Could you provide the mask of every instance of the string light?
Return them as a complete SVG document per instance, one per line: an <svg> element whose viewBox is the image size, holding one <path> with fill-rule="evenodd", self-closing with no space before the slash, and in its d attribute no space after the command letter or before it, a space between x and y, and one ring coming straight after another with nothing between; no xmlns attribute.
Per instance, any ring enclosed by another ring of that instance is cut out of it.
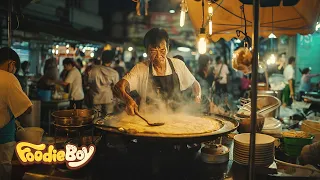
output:
<svg viewBox="0 0 320 180"><path fill-rule="evenodd" d="M210 2L208 7L209 21L209 35L212 35L212 27L213 25L212 20L213 12L213 8Z"/></svg>
<svg viewBox="0 0 320 180"><path fill-rule="evenodd" d="M213 31L212 33L212 17L210 15L209 20L209 35L212 35Z"/></svg>
<svg viewBox="0 0 320 180"><path fill-rule="evenodd" d="M187 10L188 12L188 7L186 1L187 0L182 0L180 6L181 6L180 21L180 27L183 27L185 23L185 18Z"/></svg>

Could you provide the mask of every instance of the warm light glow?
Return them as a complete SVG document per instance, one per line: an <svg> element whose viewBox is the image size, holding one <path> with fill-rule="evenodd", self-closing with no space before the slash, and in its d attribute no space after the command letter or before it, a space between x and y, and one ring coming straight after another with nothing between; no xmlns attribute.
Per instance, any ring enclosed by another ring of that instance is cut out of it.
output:
<svg viewBox="0 0 320 180"><path fill-rule="evenodd" d="M129 52L133 51L133 47L128 47L128 51L131 51Z"/></svg>
<svg viewBox="0 0 320 180"><path fill-rule="evenodd" d="M213 7L210 5L209 4L208 11L209 16L212 16L213 14Z"/></svg>
<svg viewBox="0 0 320 180"><path fill-rule="evenodd" d="M267 61L268 66L269 65L277 63L276 62L276 56L273 54L272 53Z"/></svg>
<svg viewBox="0 0 320 180"><path fill-rule="evenodd" d="M241 43L241 40L239 39L237 39L233 42L237 43Z"/></svg>
<svg viewBox="0 0 320 180"><path fill-rule="evenodd" d="M69 48L71 46L68 44L67 43L66 48Z"/></svg>
<svg viewBox="0 0 320 180"><path fill-rule="evenodd" d="M318 21L315 29L317 31L318 31L320 27L320 23Z"/></svg>
<svg viewBox="0 0 320 180"><path fill-rule="evenodd" d="M85 53L86 51L85 47L84 49L83 47L82 52Z"/></svg>
<svg viewBox="0 0 320 180"><path fill-rule="evenodd" d="M271 33L268 37L269 38L278 38L274 35L276 34Z"/></svg>
<svg viewBox="0 0 320 180"><path fill-rule="evenodd" d="M52 54L56 53L55 52L54 48L53 50L52 48Z"/></svg>
<svg viewBox="0 0 320 180"><path fill-rule="evenodd" d="M57 50L55 52L57 56L59 53L59 51Z"/></svg>
<svg viewBox="0 0 320 180"><path fill-rule="evenodd" d="M206 38L204 37L200 37L198 43L198 51L201 55L202 54L206 53L206 47L207 49L206 44Z"/></svg>
<svg viewBox="0 0 320 180"><path fill-rule="evenodd" d="M90 57L93 58L94 57L94 53L92 53L94 52L90 53Z"/></svg>
<svg viewBox="0 0 320 180"><path fill-rule="evenodd" d="M192 50L190 48L186 47L178 47L177 50L183 52L189 52Z"/></svg>
<svg viewBox="0 0 320 180"><path fill-rule="evenodd" d="M69 54L69 49L67 49L66 52L66 54Z"/></svg>
<svg viewBox="0 0 320 180"><path fill-rule="evenodd" d="M59 45L56 45L56 48L59 48Z"/></svg>
<svg viewBox="0 0 320 180"><path fill-rule="evenodd" d="M210 18L209 23L209 35L212 35L212 20Z"/></svg>
<svg viewBox="0 0 320 180"><path fill-rule="evenodd" d="M180 27L183 27L185 23L185 15L186 13L182 10L181 9L180 20Z"/></svg>
<svg viewBox="0 0 320 180"><path fill-rule="evenodd" d="M146 58L147 57L147 53L143 53L143 57Z"/></svg>
<svg viewBox="0 0 320 180"><path fill-rule="evenodd" d="M80 44L79 49L82 50L83 48L82 44L81 46Z"/></svg>
<svg viewBox="0 0 320 180"><path fill-rule="evenodd" d="M187 10L188 12L188 7L186 1L184 0L182 0L180 5L181 9L180 18L180 27L183 27L185 23L185 18Z"/></svg>
<svg viewBox="0 0 320 180"><path fill-rule="evenodd" d="M174 12L175 14L175 10L171 9L170 11L169 9L169 13L173 14Z"/></svg>

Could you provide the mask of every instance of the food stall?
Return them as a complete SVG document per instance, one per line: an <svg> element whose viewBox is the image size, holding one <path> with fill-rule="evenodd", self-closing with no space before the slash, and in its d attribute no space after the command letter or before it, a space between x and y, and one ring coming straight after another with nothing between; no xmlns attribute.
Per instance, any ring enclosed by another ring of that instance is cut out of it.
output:
<svg viewBox="0 0 320 180"><path fill-rule="evenodd" d="M61 147L68 142L79 145L96 144L97 152L91 161L79 170L72 170L63 165L35 165L24 173L24 179L157 179L251 179L281 177L279 166L286 167L286 163L278 160L274 162L276 138L262 133L265 120L264 114L271 113L280 106L279 99L268 96L258 97L257 86L258 51L253 51L253 59L249 69L252 74L253 81L251 100L242 104L242 110L249 113L239 113L240 116L230 117L211 114L197 114L192 116L184 114L174 114L170 115L154 112L144 117L148 120L159 120L148 123L138 116L131 117L121 113L104 117L94 118L93 113L87 111L69 110L64 113L58 111L53 113L54 121L58 127L68 134L67 139L59 140L56 136L52 139L43 139L44 143L48 144L52 143ZM259 10L263 11L264 7L260 7L259 0L255 0L253 9L251 5L245 5L243 9L249 9L248 20L253 21L253 29L244 33L248 37L247 32L253 32L253 50L258 49L259 23ZM208 2L203 0L202 4L193 0L187 0L190 17L196 29L200 29L199 19L204 18L205 13L204 9L208 7ZM227 9L223 1L211 1L212 6L216 5L215 13ZM233 37L238 26L223 24L227 28L233 27L226 32L226 37ZM237 1L233 1L228 5L237 9L243 4ZM296 137L297 133L287 133L286 136L289 141ZM225 23L226 19L220 17L231 17L214 15L210 18L220 19ZM307 133L300 136L308 140L308 144L312 139ZM223 33L213 33L212 38L223 37ZM313 174L320 171L310 168L305 168ZM297 33L298 27L293 30L288 30L288 34ZM162 123L161 126L149 126L153 123ZM304 6L308 4L299 4L306 1L300 1L297 6ZM318 11L320 7L310 3ZM302 33L309 33L303 28ZM232 1L225 1L226 5ZM261 32L265 32L262 25ZM72 137L71 132L76 132ZM284 26L294 25L290 23ZM251 16L253 10L255 15ZM192 107L191 103L186 105ZM263 100L269 98L273 100Z"/></svg>
<svg viewBox="0 0 320 180"><path fill-rule="evenodd" d="M242 0L238 1L209 1L209 3L204 3L202 0L202 9L209 9L202 14L199 12L201 7L199 2L190 0L187 2L189 7L195 7L188 10L190 18L196 29L200 29L200 36L201 34L201 28L206 28L211 33L207 38L214 41L220 38L230 39L235 37L235 30L237 33L237 37L245 40L249 45L244 48L248 48L252 47L253 51L253 61L244 61L252 58L245 59L245 56L241 59L236 59L237 64L243 65L243 67L236 67L236 69L250 73L252 69L252 74L251 109L251 135L249 179L254 179L254 155L255 149L254 144L256 125L258 119L256 118L257 104L257 89L259 89L257 85L257 73L259 61L258 51L254 51L259 48L259 36L273 38L279 35L284 35L308 34L313 32L317 20L319 16L319 3L316 1L264 1L246 1ZM247 37L252 33L252 39ZM204 16L208 17L206 21L205 20ZM202 25L200 20L202 15ZM236 56L240 54L235 53Z"/></svg>

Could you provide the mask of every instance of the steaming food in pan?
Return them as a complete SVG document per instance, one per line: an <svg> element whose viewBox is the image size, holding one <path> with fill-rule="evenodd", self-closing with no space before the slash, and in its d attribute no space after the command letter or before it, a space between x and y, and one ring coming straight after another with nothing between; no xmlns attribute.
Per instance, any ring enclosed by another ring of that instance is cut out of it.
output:
<svg viewBox="0 0 320 180"><path fill-rule="evenodd" d="M144 114L144 117L148 119L148 121L153 122L158 122L160 121L166 123L162 126L149 126L146 122L142 120L137 116L129 116L125 114L120 115L112 117L107 120L100 120L97 124L116 128L121 129L132 132L141 133L148 133L174 135L185 135L200 134L212 132L216 131L223 127L223 123L221 121L217 120L207 117L197 117L184 114L170 114L166 115L160 114Z"/></svg>

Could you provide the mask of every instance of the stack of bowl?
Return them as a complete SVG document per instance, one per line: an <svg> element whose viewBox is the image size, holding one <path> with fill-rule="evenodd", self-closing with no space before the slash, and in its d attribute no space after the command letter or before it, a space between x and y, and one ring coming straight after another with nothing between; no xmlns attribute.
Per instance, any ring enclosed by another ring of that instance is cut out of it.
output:
<svg viewBox="0 0 320 180"><path fill-rule="evenodd" d="M255 165L258 166L267 166L272 164L274 160L274 143L275 139L271 136L257 133L256 135L255 156ZM248 165L249 163L249 157L250 137L250 133L242 133L244 134L239 134L234 137L234 141L233 158L236 163L243 165Z"/></svg>

